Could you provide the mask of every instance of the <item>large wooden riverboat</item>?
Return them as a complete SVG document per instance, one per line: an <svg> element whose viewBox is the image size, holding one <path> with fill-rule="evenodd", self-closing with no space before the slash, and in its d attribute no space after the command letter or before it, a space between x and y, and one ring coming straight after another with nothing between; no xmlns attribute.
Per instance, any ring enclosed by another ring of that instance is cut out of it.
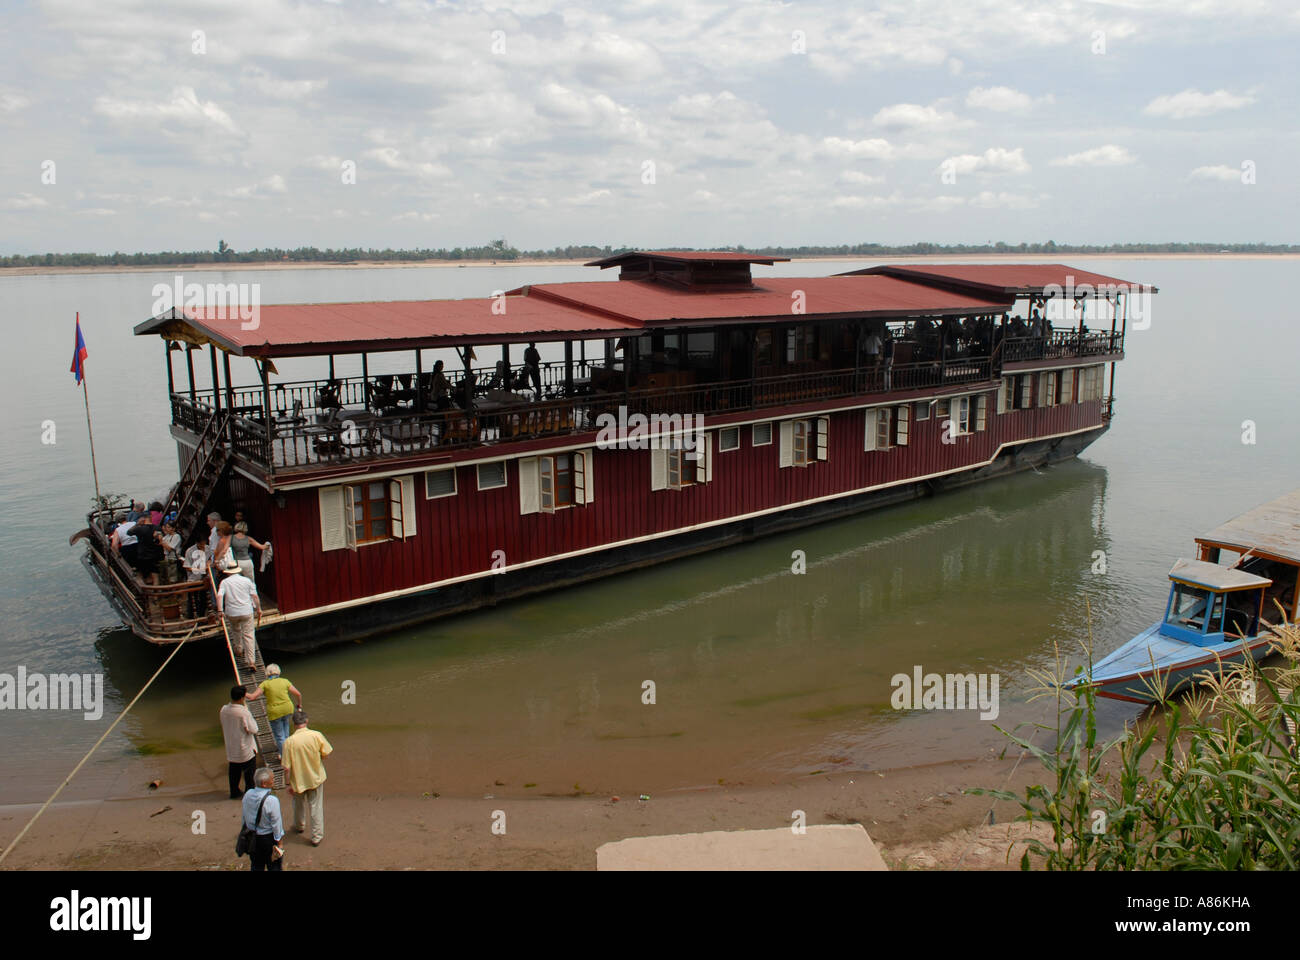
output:
<svg viewBox="0 0 1300 960"><path fill-rule="evenodd" d="M266 648L301 650L727 545L1075 456L1109 427L1114 409L1115 364L1122 359L1130 299L1155 290L1061 265L888 266L831 277L755 278L751 270L782 258L672 251L627 253L592 264L620 269L618 280L532 285L480 300L263 305L254 321L221 307L178 307L141 323L134 333L162 338L180 477L167 504L186 543L207 538L206 514L243 512L256 539L272 541L274 561L257 577L266 610L258 635ZM121 513L103 508L90 514L85 564L129 629L155 644L221 634L219 624L195 616L203 583L146 584L110 546L109 529ZM407 373L377 377L369 370L380 353L410 357ZM1056 330L1036 322L1055 298L1068 297ZM276 369L317 364L318 380L285 380ZM551 360L521 367L519 349L539 343Z"/></svg>

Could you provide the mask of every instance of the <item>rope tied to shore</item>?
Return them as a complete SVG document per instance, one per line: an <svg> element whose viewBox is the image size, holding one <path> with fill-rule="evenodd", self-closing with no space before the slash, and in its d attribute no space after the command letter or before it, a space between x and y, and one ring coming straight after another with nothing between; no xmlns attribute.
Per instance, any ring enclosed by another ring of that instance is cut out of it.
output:
<svg viewBox="0 0 1300 960"><path fill-rule="evenodd" d="M39 818L53 802L134 706L194 633L198 626L197 621L189 632L176 644L174 649L136 695L101 736L14 839L0 854L1 865Z"/></svg>

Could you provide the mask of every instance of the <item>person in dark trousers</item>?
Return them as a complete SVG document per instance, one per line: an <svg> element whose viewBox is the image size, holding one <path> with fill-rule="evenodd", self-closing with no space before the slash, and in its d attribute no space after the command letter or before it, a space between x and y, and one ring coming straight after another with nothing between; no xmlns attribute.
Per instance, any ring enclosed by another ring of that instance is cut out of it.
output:
<svg viewBox="0 0 1300 960"><path fill-rule="evenodd" d="M542 388L540 374L540 354L536 347L535 342L530 342L524 353L524 372L527 379L531 381L535 392L535 399L542 399Z"/></svg>
<svg viewBox="0 0 1300 960"><path fill-rule="evenodd" d="M239 788L241 776L244 780L246 790L255 786L253 777L257 750L256 738L257 728L256 723L245 703L247 690L241 684L231 687L231 702L221 708L220 717L227 755L230 792L231 799L239 799L242 795Z"/></svg>
<svg viewBox="0 0 1300 960"><path fill-rule="evenodd" d="M259 767L253 775L254 786L245 793L242 802L243 825L255 832L254 841L249 851L252 871L282 871L284 849L282 843L284 833L280 803L274 792L274 772L268 767Z"/></svg>

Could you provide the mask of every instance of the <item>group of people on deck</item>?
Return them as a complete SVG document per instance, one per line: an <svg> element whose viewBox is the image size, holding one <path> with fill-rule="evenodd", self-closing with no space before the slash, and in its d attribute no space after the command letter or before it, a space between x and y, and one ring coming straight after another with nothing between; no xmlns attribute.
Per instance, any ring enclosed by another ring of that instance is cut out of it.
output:
<svg viewBox="0 0 1300 960"><path fill-rule="evenodd" d="M161 572L173 580L181 539L174 525L175 515L164 515L162 504L156 501L147 506L142 502L133 500L125 518L110 530L110 544L137 573L143 582L158 585Z"/></svg>
<svg viewBox="0 0 1300 960"><path fill-rule="evenodd" d="M381 412L392 411L400 399L415 399L418 407L422 408L429 401L436 411L446 411L454 405L464 408L467 404L464 387L469 381L464 381L455 388L446 374L444 361L437 360L431 373L419 376L416 389L410 388L410 374L396 378L403 389L394 389L391 376L379 377L370 388L370 405ZM475 390L504 390L508 391L531 388L536 399L542 398L541 357L534 341L525 349L523 367L513 372L505 360L498 360L493 373L485 383L475 383Z"/></svg>

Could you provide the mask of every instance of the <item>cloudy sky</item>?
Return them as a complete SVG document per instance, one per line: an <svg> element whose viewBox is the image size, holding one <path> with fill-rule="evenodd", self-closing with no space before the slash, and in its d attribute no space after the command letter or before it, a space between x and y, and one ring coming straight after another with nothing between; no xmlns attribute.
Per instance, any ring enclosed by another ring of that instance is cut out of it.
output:
<svg viewBox="0 0 1300 960"><path fill-rule="evenodd" d="M214 248L219 238L234 246L456 246L502 238L526 249L578 243L656 246L943 242L1297 241L1300 5L1288 0L1132 0L1128 2L749 0L442 2L279 0L5 0L0 72L0 253Z"/></svg>

